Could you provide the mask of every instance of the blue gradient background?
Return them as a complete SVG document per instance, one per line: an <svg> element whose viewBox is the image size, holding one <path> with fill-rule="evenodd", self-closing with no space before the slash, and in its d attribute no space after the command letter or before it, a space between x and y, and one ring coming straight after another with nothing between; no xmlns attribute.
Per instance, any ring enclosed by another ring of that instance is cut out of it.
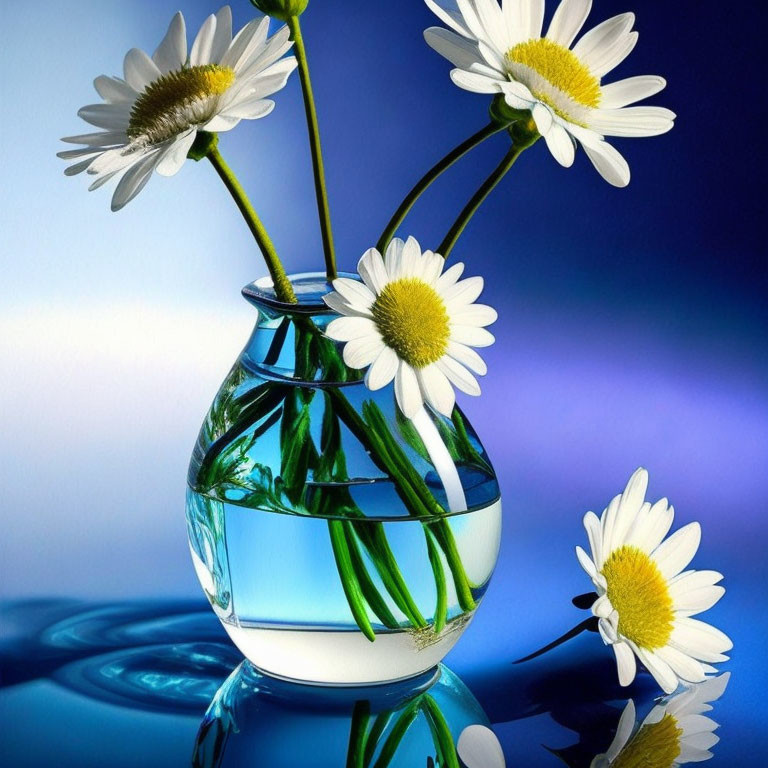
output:
<svg viewBox="0 0 768 768"><path fill-rule="evenodd" d="M573 555L585 509L601 510L639 464L650 469L652 497L668 496L677 509L677 525L700 519L704 538L694 566L724 571L728 594L707 616L735 639L726 731L713 766L766 751L764 724L768 467L768 343L766 339L765 158L766 90L760 59L766 12L752 4L596 0L591 23L633 6L641 43L615 75L663 74L670 85L655 101L679 113L675 130L660 138L616 141L634 171L630 187L619 191L602 182L581 152L572 170L561 169L541 145L528 152L471 224L454 254L488 282L483 298L500 312L482 400L462 402L497 466L504 494L506 519L501 562L484 608L449 661L458 673L490 673L581 620L568 598L590 588ZM0 599L13 600L59 595L94 600L202 597L189 560L182 514L186 465L201 417L252 327L253 311L238 297L239 287L265 272L251 239L211 168L190 162L171 181L158 177L122 213L109 213L109 190L86 194L83 178L65 179L57 138L83 131L76 109L97 100L90 83L98 73L120 74L123 52L135 45L152 51L180 0L37 2L0 4L2 93L0 344L0 410L3 422ZM304 23L318 99L340 264L348 269L377 238L393 208L426 168L485 122L486 98L457 90L448 79L449 64L425 47L421 32L435 20L419 0L354 3L313 0ZM221 151L239 173L291 270L317 269L321 261L298 80L293 78L270 119L246 124L221 139ZM433 248L468 197L504 153L505 139L497 136L438 183L404 230ZM181 5L193 32L213 5L187 0ZM237 26L251 18L245 0L232 4ZM582 642L610 664L612 655L592 636Z"/></svg>

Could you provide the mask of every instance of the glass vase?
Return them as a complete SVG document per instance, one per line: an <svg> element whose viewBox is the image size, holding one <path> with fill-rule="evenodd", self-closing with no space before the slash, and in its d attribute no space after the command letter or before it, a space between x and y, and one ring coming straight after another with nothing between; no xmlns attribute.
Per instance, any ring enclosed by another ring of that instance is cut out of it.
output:
<svg viewBox="0 0 768 768"><path fill-rule="evenodd" d="M212 607L235 644L258 669L273 676L314 684L359 685L393 681L421 674L439 663L466 629L486 592L499 553L501 508L496 475L474 430L457 407L449 419L427 409L411 421L398 410L392 386L373 392L366 387L361 373L344 365L341 347L322 332L335 315L321 300L332 289L321 275L292 277L298 304L278 302L267 279L245 287L242 294L259 310L255 330L212 403L199 434L189 466L186 512L190 547L197 575Z"/></svg>

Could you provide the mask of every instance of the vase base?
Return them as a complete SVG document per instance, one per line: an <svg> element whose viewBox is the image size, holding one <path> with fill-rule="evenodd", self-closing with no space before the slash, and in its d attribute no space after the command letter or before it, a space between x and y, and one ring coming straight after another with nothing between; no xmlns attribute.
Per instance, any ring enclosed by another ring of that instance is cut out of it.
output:
<svg viewBox="0 0 768 768"><path fill-rule="evenodd" d="M385 684L401 681L423 674L436 667L455 644L471 619L471 615L466 615L447 624L444 630L437 637L431 627L416 631L384 631L377 633L375 641L371 642L360 631L310 628L247 626L221 622L231 639L248 660L262 673L288 682L337 687Z"/></svg>

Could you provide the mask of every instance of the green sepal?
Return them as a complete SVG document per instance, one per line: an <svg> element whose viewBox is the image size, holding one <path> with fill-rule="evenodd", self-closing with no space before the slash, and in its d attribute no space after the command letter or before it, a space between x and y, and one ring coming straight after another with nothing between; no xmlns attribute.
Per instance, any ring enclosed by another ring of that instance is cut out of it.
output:
<svg viewBox="0 0 768 768"><path fill-rule="evenodd" d="M187 154L187 158L192 160L199 161L208 156L211 151L217 147L218 143L218 133L203 131L198 131L195 139Z"/></svg>
<svg viewBox="0 0 768 768"><path fill-rule="evenodd" d="M291 17L296 17L302 14L306 10L309 0L251 0L252 4L263 13L279 20L286 21Z"/></svg>

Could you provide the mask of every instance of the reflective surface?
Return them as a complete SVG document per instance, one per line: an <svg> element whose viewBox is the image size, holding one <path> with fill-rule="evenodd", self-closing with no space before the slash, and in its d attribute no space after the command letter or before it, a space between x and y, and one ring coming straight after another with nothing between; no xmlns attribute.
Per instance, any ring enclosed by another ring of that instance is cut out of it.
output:
<svg viewBox="0 0 768 768"><path fill-rule="evenodd" d="M709 760L711 765L762 765L758 752L741 753L740 736L749 725L729 710L728 673L689 691L661 700L651 678L643 673L630 689L618 688L612 659L594 635L584 635L544 657L525 664L490 662L457 674L443 667L401 685L339 690L294 685L260 676L231 645L213 614L198 602L91 605L69 601L39 601L3 605L2 675L0 752L5 766L229 766L354 766L415 768L460 765L453 746L468 725L491 725L502 744L508 766L666 766Z"/></svg>

